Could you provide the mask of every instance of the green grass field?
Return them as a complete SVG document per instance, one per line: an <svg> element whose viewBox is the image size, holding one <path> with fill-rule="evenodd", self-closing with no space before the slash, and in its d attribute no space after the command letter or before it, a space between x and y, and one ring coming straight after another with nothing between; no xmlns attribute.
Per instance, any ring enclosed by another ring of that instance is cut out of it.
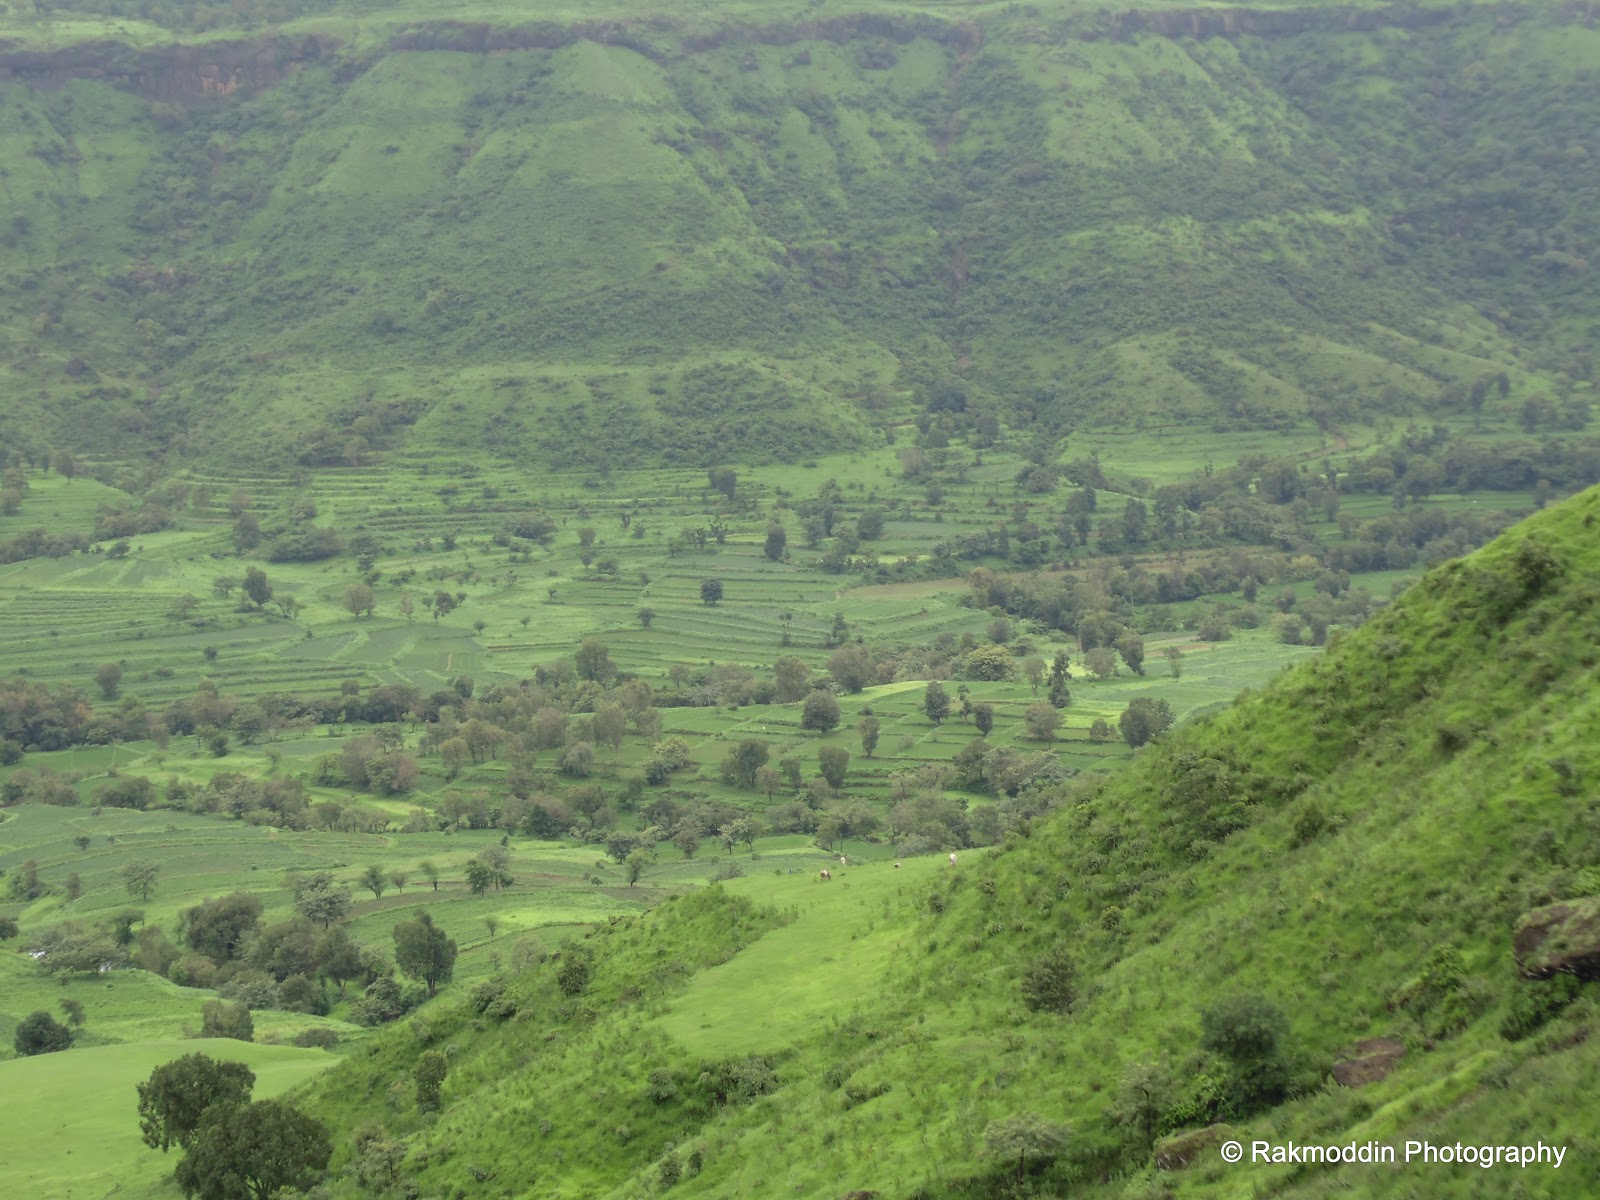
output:
<svg viewBox="0 0 1600 1200"><path fill-rule="evenodd" d="M654 1023L656 1030L689 1053L712 1059L777 1052L827 1031L840 1019L841 997L873 995L885 985L889 965L915 932L914 898L937 873L951 869L943 858L922 858L895 864L883 858L853 866L829 865L832 881L821 881L818 868L776 879L765 873L723 885L728 891L794 914L794 921L771 932L729 962L700 973ZM754 1005L768 1014L761 1022L747 1019Z"/></svg>
<svg viewBox="0 0 1600 1200"><path fill-rule="evenodd" d="M54 1200L111 1195L141 1199L178 1195L169 1181L175 1157L145 1147L139 1137L136 1087L157 1067L198 1049L215 1057L246 1063L255 1074L254 1099L270 1099L306 1082L338 1060L324 1051L243 1043L222 1039L205 1041L147 1040L136 1044L80 1048L66 1055L51 1055L0 1063L0 1087L18 1102L8 1120L7 1151L0 1158L0 1194Z"/></svg>

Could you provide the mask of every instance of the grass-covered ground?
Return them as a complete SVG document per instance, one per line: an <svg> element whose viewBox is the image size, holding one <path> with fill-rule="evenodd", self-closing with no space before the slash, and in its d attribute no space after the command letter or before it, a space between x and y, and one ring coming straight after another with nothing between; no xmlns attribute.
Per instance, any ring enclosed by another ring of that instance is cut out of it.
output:
<svg viewBox="0 0 1600 1200"><path fill-rule="evenodd" d="M157 1067L198 1049L216 1058L246 1063L255 1074L254 1099L275 1098L328 1068L335 1059L324 1051L250 1044L224 1039L195 1042L153 1039L127 1045L109 1045L77 1050L68 1056L51 1055L0 1063L0 1087L18 1101L8 1119L7 1151L0 1161L0 1192L49 1200L112 1195L141 1199L176 1195L170 1177L175 1157L147 1148L140 1140L136 1088Z"/></svg>
<svg viewBox="0 0 1600 1200"><path fill-rule="evenodd" d="M466 676L482 696L568 662L585 638L603 641L616 668L671 696L687 674L734 667L766 680L780 657L796 656L821 678L840 634L874 651L988 644L997 614L972 605L964 572L1013 566L992 554L928 572L935 546L1022 519L1046 520L1068 490L1034 501L1016 486L1028 462L1014 433L977 455L959 444L937 473L942 495L900 469L916 430L901 424L893 447L806 464L741 467L733 501L712 491L699 468L530 477L508 467L418 456L289 476L193 470L171 528L59 558L34 558L0 567L0 611L9 668L27 682L75 689L104 712L184 703L205 685L249 703L398 684L452 695ZM185 910L238 889L262 898L264 925L291 917L290 874L326 870L356 894L346 927L360 943L389 950L393 925L425 909L461 948L445 1007L482 983L704 884L729 857L744 874L725 889L794 918L686 984L665 975L638 1023L610 1033L653 1046L648 1063L775 1055L793 1072L829 1069L833 1043L872 1046L916 1016L868 1003L906 995L902 963L918 946L944 943L919 927L917 888L947 865L943 855L895 861L894 836L842 837L826 850L802 833L765 834L728 856L709 829L693 858L663 839L635 882L599 840L509 836L511 886L477 895L466 887L467 860L502 840L500 829L439 829L440 814L461 795L503 802L516 764L511 753L462 763L452 778L427 725L407 717L390 731L421 766L414 785L390 797L316 779L324 760L375 728L354 721L276 720L215 756L204 735L26 752L0 782L54 773L80 800L78 807L19 806L0 825L0 867L10 875L32 860L49 891L32 903L7 905L27 941L63 921L97 929L130 908L176 939ZM1144 672L1094 677L1076 640L1034 621L1009 617L1013 681L946 680L994 710L993 748L1051 754L1064 768L1097 777L1134 759L1117 732L1118 715L1136 696L1163 699L1182 723L1203 718L1318 652L1281 639L1278 607L1320 603L1316 571L1276 546L1209 544L1199 536L1112 559L1087 547L1040 578L1103 587L1127 574L1169 575L1243 551L1264 563L1260 624L1211 641L1182 625L1240 595L1217 593L1160 606L1147 596L1129 615L1146 625ZM765 816L794 797L786 784L775 798L721 780L722 758L743 739L767 741L772 764L792 756L811 777L825 746L852 754L839 805L863 802L882 819L917 788L915 771L950 763L978 735L970 720L933 725L922 709L927 679L912 676L841 696L841 727L826 736L799 728L799 704L726 703L660 708L660 733L600 749L593 778L612 803L661 738L683 738L690 760L657 795ZM194 1032L211 992L128 971L57 984L21 955L6 955L0 999L0 1057L22 1017L71 997L85 1004L81 1051L140 1047ZM307 802L359 809L388 828L378 834L290 828L181 811L167 797L233 774L252 780L306 779ZM1096 520L1114 520L1152 486L1181 481L1226 451L1225 442L1180 445L1157 430L1063 447L1064 461L1093 449L1106 476ZM802 1100L808 1136L758 1147L736 1119L717 1138L735 1191L770 1187L766 1172L732 1163L782 1161L803 1189L861 1183L836 1154L829 1100ZM293 504L316 506L314 522L377 541L366 574L349 552L308 564L235 553L233 505L270 529ZM18 513L0 519L0 539L33 528L72 534L127 492L32 469ZM885 529L845 571L823 569L829 543L807 546L802 506L833 479L839 527L880 509ZM1024 678L1024 658L1072 656L1072 701L1052 744L1028 738L1023 713L1042 698ZM992 1010L940 1003L916 1011L966 1071L996 1052ZM1350 469L1400 433L1372 427L1329 445L1316 432L1263 436L1255 450ZM325 1017L258 1009L257 1041L287 1042L311 1026L331 1029L360 1056L373 1034L351 1022L355 987ZM584 1117L549 1134L599 1187L620 1161L610 1149L618 1126ZM1359 493L1341 500L1339 520L1306 521L1326 545L1357 544L1360 528L1395 513L1392 501ZM1529 505L1533 494L1486 491L1430 496L1403 511L1428 516ZM896 1118L929 1124L938 1111L986 1112L945 1082L924 1084ZM578 1090L551 1102L577 1117L597 1083L586 1040L555 1068ZM158 806L144 813L95 805L96 793L124 778L154 782ZM244 608L237 580L255 565L300 607ZM496 543L507 521L540 510L555 521L548 543ZM660 1112L629 1108L627 1144L678 1136ZM1386 599L1414 570L1357 571L1349 583ZM159 862L156 893L139 902L122 885L126 866ZM369 865L408 873L407 887L374 898L359 882ZM542 787L567 795L578 785L555 770L560 750L535 755ZM951 1144L977 1163L982 1130L970 1114ZM921 1170L928 1153L899 1143L883 1171ZM343 599L364 578L374 589L372 615L351 614ZM869 711L881 724L876 753L864 756L855 724ZM1001 797L947 785L945 794L974 812ZM773 520L788 530L787 554L774 562L762 548ZM439 590L464 597L438 620L425 607ZM888 1063L862 1074L861 1089L901 1078ZM649 819L620 804L618 829L642 832ZM699 548L684 533L717 523L725 532ZM96 681L106 663L122 668L113 698ZM724 582L720 603L702 602L706 578ZM816 871L849 860L826 891ZM1487 446L1507 430L1459 431ZM406 1050L393 1047L383 1069L401 1072ZM426 885L423 862L440 869L439 890ZM1110 741L1090 739L1096 719L1111 727ZM772 1011L761 1023L741 1018L754 1005ZM432 832L398 832L421 815ZM986 852L962 850L963 870Z"/></svg>
<svg viewBox="0 0 1600 1200"><path fill-rule="evenodd" d="M1017 1170L987 1135L997 1121L1026 1114L1071 1127L1054 1168L1024 1179L1032 1194L1235 1196L1250 1190L1313 1198L1335 1194L1489 1196L1520 1186L1557 1198L1589 1194L1592 1130L1583 1096L1595 1070L1588 985L1547 1000L1562 984L1518 979L1510 931L1529 908L1591 892L1595 834L1573 780L1594 771L1593 525L1600 499L1593 491L1427 578L1374 623L1215 718L1186 728L997 852L846 867L833 878L753 874L593 937L594 978L575 1000L555 988L556 963L508 980L491 1018L443 1005L429 1015L429 1038L456 1048L437 1123L365 1100L408 1076L416 1034L384 1034L372 1057L349 1061L311 1092L317 1110L345 1127L376 1119L413 1147L407 1166L424 1186L462 1164L491 1171L498 1185L624 1196L660 1187L671 1158L692 1195L1005 1194ZM1151 1142L1219 1120L1247 1143L1551 1142L1569 1149L1564 1169L1410 1166L1316 1170L1228 1164L1203 1143L1189 1170L1154 1170ZM1238 995L1281 1026L1263 1044L1279 1080L1203 1038L1207 1012ZM1077 981L1070 1015L1030 1010L1021 980L1050 952L1064 952ZM1399 1057L1360 1085L1340 1086L1329 1072L1375 1038Z"/></svg>
<svg viewBox="0 0 1600 1200"><path fill-rule="evenodd" d="M1592 387L1595 35L1567 10L1333 13L1299 0L1244 14L1155 0L1116 16L1088 4L718 1L680 12L643 0L519 10L494 3L360 6L296 0L221 9L67 0L0 20L0 659L8 721L55 696L78 743L35 721L0 769L9 807L0 811L0 896L31 868L43 894L0 902L25 947L55 928L104 929L130 908L175 940L194 906L240 889L286 920L293 874L326 870L356 895L346 928L369 947L424 909L461 947L454 980L417 1023L374 1037L341 991L327 1016L257 1009L258 1043L327 1027L353 1055L311 1103L345 1134L370 1123L407 1142L422 1189L634 1196L666 1189L661 1163L679 1161L686 1195L982 1194L1008 1174L984 1140L990 1121L1029 1111L1074 1129L1045 1193L1239 1195L1238 1173L1152 1174L1118 1125L1142 1061L1160 1135L1218 1118L1312 1136L1579 1124L1540 1097L1590 1087L1586 995L1545 1040L1501 1044L1495 1022L1514 1005L1503 934L1520 907L1571 893L1593 847L1568 791L1589 777L1585 576L1575 507L1543 518L1567 563L1558 603L1474 641L1448 625L1507 600L1498 550L1361 632L1350 628L1422 571L1594 478ZM76 1050L0 1069L8 1094L51 1080L23 1135L91 1164L56 1170L36 1150L8 1158L0 1193L168 1195L126 1123L131 1083L195 1029L211 992L126 969L54 982L28 957L0 954L0 1059L27 1012L84 1005ZM1289 1013L1294 1095L1269 1113L1220 1107L1219 1061L1195 1054L1199 1011L1242 980ZM611 692L562 681L589 638L661 705L581 774L531 737L534 695L585 731ZM822 674L840 643L859 648L878 672L826 736L799 728L800 705L749 700L787 656ZM977 737L973 722L923 714L929 677L994 708L993 750L1049 757L1051 783L1007 790L940 774ZM713 827L685 850L662 831L699 813L770 820L803 798L877 823L870 836L761 831L728 854ZM1445 943L1460 949L1461 1033L1388 1000ZM1026 736L1027 658L1072 655L1072 700L1051 743ZM1028 1013L1017 976L1059 939L1071 953L1081 996L1071 1019ZM185 811L234 774L251 786L296 783L308 807L280 820ZM1325 1086L1324 1067L1362 1037L1404 1042L1403 1069L1362 1094ZM1092 678L1078 633L1093 617L1141 631L1145 670ZM418 772L394 793L340 777L343 750L375 736ZM765 789L722 780L723 756L752 738L813 782ZM1137 698L1165 700L1180 723L1169 750L1132 751L1117 718ZM438 1121L413 1113L409 1066L432 1040L455 1051ZM374 725L302 702L415 688L416 705ZM511 802L589 803L601 818L530 837ZM1308 1196L1399 1179L1253 1174L1255 1190ZM475 988L554 953L507 985L517 1020L459 1010ZM343 552L287 562L273 544L309 524L338 532ZM286 1087L328 1054L241 1043ZM241 709L220 730L162 731L214 690ZM472 893L467 864L505 839L509 886ZM992 642L1009 650L1013 681L965 679L967 654ZM563 994L552 975L587 943L600 949L589 991ZM477 722L505 739L450 766L440 742ZM156 792L149 812L102 806L103 790L146 777ZM851 752L840 794L814 787L820 749ZM991 830L909 832L918 803ZM644 787L657 746L682 738L688 762ZM154 893L130 897L123 871L157 862ZM410 877L376 897L359 885L371 865ZM611 835L661 837L629 868ZM248 569L266 570L272 601L240 600ZM881 731L869 758L854 726L870 710ZM96 1113L61 1143L60 1113ZM1488 1194L1489 1174L1441 1185ZM738 470L723 496L706 469Z"/></svg>
<svg viewBox="0 0 1600 1200"><path fill-rule="evenodd" d="M795 655L820 668L829 653L829 626L841 617L853 633L889 642L931 642L942 635L983 634L989 615L957 604L966 590L956 578L873 584L869 558L842 576L816 570L827 546L807 547L795 508L831 479L840 486L841 526L872 508L887 513L883 536L861 548L891 573L900 562L927 563L935 546L1005 524L1018 497L1011 481L1025 462L1014 452L991 450L981 468L941 473L940 505L928 505L923 481L902 478L893 454L823 460L813 467L745 470L738 506L707 495L704 471L618 473L604 482L567 475L536 484L511 469L446 464L422 474L389 468L320 470L301 488L281 478L196 474L184 481L207 502L177 516L175 529L134 537L124 558L92 554L0 565L0 618L8 637L7 665L36 679L92 686L95 667L109 659L123 666L123 691L152 703L188 695L203 677L230 694L335 689L344 678L439 688L461 674L484 680L523 678L536 665L569 655L587 635L604 639L620 667L659 679L674 663L694 668L712 663L767 668L780 656ZM317 524L377 538L374 615L352 615L343 598L362 576L348 554L316 564L264 562L264 551L234 555L228 498L240 490L265 526L294 498L316 506ZM17 515L0 519L0 539L34 528L81 533L85 514L109 489L35 472ZM561 522L549 546L514 553L490 541L510 519L529 510L546 510ZM1106 445L1099 461L1109 475L1159 478L1160 438ZM264 567L277 596L289 593L304 606L289 620L273 605L243 613L237 582L251 564ZM716 520L727 526L724 545L668 547L684 528L704 528ZM776 520L788 531L788 561L772 563L761 551L769 524ZM439 588L466 596L447 617L431 620L425 605ZM1527 493L1487 493L1459 501L1499 509L1526 504ZM1186 561L1181 551L1134 556L1152 573ZM726 598L714 609L701 603L699 588L706 577L724 581ZM1119 512L1127 493L1102 489L1102 517ZM1029 518L1045 522L1059 500L1028 501ZM1358 496L1347 503L1366 520L1387 510ZM590 567L581 564L580 529L595 531ZM975 565L1006 565L991 558L955 563L953 574ZM236 583L226 598L213 589L219 575ZM1386 595L1391 576L1372 579L1369 590ZM655 614L649 629L638 620L643 607ZM1429 502L1449 512L1453 496Z"/></svg>

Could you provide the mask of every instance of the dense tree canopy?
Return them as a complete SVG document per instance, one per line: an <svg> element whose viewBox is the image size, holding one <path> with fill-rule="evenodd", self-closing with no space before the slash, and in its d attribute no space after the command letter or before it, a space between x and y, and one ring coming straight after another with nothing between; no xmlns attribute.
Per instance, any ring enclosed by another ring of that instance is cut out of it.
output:
<svg viewBox="0 0 1600 1200"><path fill-rule="evenodd" d="M66 1050L72 1045L73 1035L69 1027L57 1021L47 1012L41 1010L30 1013L19 1022L16 1028L13 1041L14 1049L19 1056L30 1056Z"/></svg>
<svg viewBox="0 0 1600 1200"><path fill-rule="evenodd" d="M333 1151L325 1124L280 1101L264 1100L246 1104L224 1103L207 1106L194 1131L185 1155L174 1175L185 1196L202 1200L270 1200L280 1189L302 1186L326 1167Z"/></svg>
<svg viewBox="0 0 1600 1200"><path fill-rule="evenodd" d="M435 925L430 914L423 911L415 919L398 923L393 930L397 966L403 974L425 984L431 997L438 986L451 980L457 955L457 944Z"/></svg>
<svg viewBox="0 0 1600 1200"><path fill-rule="evenodd" d="M246 1064L214 1058L195 1052L155 1069L147 1081L137 1085L141 1135L146 1145L165 1151L175 1144L187 1149L206 1110L214 1104L243 1104L248 1102L255 1079L254 1074Z"/></svg>

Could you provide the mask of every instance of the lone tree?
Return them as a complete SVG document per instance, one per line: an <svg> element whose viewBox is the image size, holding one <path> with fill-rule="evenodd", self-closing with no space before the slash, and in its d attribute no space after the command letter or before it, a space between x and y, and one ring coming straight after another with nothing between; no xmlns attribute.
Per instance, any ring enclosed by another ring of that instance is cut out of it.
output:
<svg viewBox="0 0 1600 1200"><path fill-rule="evenodd" d="M803 659L793 656L785 656L778 659L774 666L774 678L777 701L785 703L803 699L812 689L810 681L810 669Z"/></svg>
<svg viewBox="0 0 1600 1200"><path fill-rule="evenodd" d="M787 536L786 531L782 525L775 523L768 528L763 549L765 557L774 562L781 561L786 549Z"/></svg>
<svg viewBox="0 0 1600 1200"><path fill-rule="evenodd" d="M821 746L818 752L820 773L830 786L836 790L843 787L848 771L850 755L846 748L834 746Z"/></svg>
<svg viewBox="0 0 1600 1200"><path fill-rule="evenodd" d="M1164 1120L1172 1108L1176 1085L1171 1073L1159 1062L1139 1061L1126 1068L1119 1082L1113 1103L1108 1113L1119 1125L1139 1131L1144 1148L1153 1145Z"/></svg>
<svg viewBox="0 0 1600 1200"><path fill-rule="evenodd" d="M334 981L342 994L345 990L346 982L363 974L362 947L354 941L342 926L335 926L324 932L314 944L313 959L320 974Z"/></svg>
<svg viewBox="0 0 1600 1200"><path fill-rule="evenodd" d="M246 1104L214 1104L205 1109L186 1154L175 1171L175 1178L185 1195L203 1200L268 1200L283 1189L302 1187L327 1166L333 1146L325 1124L280 1101L267 1100Z"/></svg>
<svg viewBox="0 0 1600 1200"><path fill-rule="evenodd" d="M224 964L238 955L259 924L262 907L259 897L242 892L236 892L206 902L185 911L183 915L185 941L191 949L209 958L218 965Z"/></svg>
<svg viewBox="0 0 1600 1200"><path fill-rule="evenodd" d="M736 494L738 477L736 472L732 469L724 467L714 467L707 470L708 481L711 489L721 493L728 499L732 500Z"/></svg>
<svg viewBox="0 0 1600 1200"><path fill-rule="evenodd" d="M206 1110L216 1104L242 1105L248 1103L256 1076L244 1063L217 1060L205 1054L193 1053L156 1068L147 1081L137 1085L141 1135L146 1146L166 1152L174 1144L187 1149Z"/></svg>
<svg viewBox="0 0 1600 1200"><path fill-rule="evenodd" d="M352 899L348 889L336 883L330 872L316 872L298 880L293 890L295 907L300 914L310 920L318 922L326 928L344 917L351 907Z"/></svg>
<svg viewBox="0 0 1600 1200"><path fill-rule="evenodd" d="M118 663L107 663L100 666L96 672L96 681L104 698L108 700L117 699L120 691L120 686L123 676L123 669Z"/></svg>
<svg viewBox="0 0 1600 1200"><path fill-rule="evenodd" d="M809 693L802 706L801 719L801 728L809 730L815 730L825 734L837 727L840 720L840 705L833 693L819 689Z"/></svg>
<svg viewBox="0 0 1600 1200"><path fill-rule="evenodd" d="M492 889L499 890L511 885L515 881L509 871L510 857L504 847L490 845L466 864L465 875L470 891L474 894L483 894Z"/></svg>
<svg viewBox="0 0 1600 1200"><path fill-rule="evenodd" d="M220 1000L207 1000L202 1007L202 1026L200 1037L205 1038L224 1038L249 1042L253 1041L253 1019L249 1010L244 1003L233 1003Z"/></svg>
<svg viewBox="0 0 1600 1200"><path fill-rule="evenodd" d="M985 702L979 702L971 707L975 725L981 737L986 737L994 728L994 708L992 704Z"/></svg>
<svg viewBox="0 0 1600 1200"><path fill-rule="evenodd" d="M1069 686L1070 677L1068 654L1064 650L1056 655L1050 668L1048 690L1048 699L1050 704L1058 709L1067 708L1071 702Z"/></svg>
<svg viewBox="0 0 1600 1200"><path fill-rule="evenodd" d="M1135 697L1121 715L1118 722L1122 736L1129 746L1136 748L1144 745L1167 730L1173 724L1173 716L1170 706L1165 700L1146 697Z"/></svg>
<svg viewBox="0 0 1600 1200"><path fill-rule="evenodd" d="M604 683L615 675L616 669L609 657L609 649L607 644L595 638L586 638L574 654L574 666L579 677L586 680Z"/></svg>
<svg viewBox="0 0 1600 1200"><path fill-rule="evenodd" d="M1065 1151L1071 1131L1068 1126L1047 1120L1034 1113L1022 1113L988 1124L982 1137L992 1158L1005 1162L1016 1161L1016 1179L1020 1185L1030 1161L1037 1166L1048 1165Z"/></svg>
<svg viewBox="0 0 1600 1200"><path fill-rule="evenodd" d="M65 1050L71 1047L73 1034L67 1026L55 1020L47 1011L38 1010L25 1017L16 1027L14 1038L14 1050L20 1056L31 1056Z"/></svg>
<svg viewBox="0 0 1600 1200"><path fill-rule="evenodd" d="M858 693L873 680L874 667L864 648L858 644L841 645L829 658L828 672L840 689L848 693Z"/></svg>
<svg viewBox="0 0 1600 1200"><path fill-rule="evenodd" d="M147 901L155 894L161 866L154 861L142 860L127 864L122 873L127 892L132 896L142 901Z"/></svg>
<svg viewBox="0 0 1600 1200"><path fill-rule="evenodd" d="M880 738L880 722L876 717L868 715L861 718L856 725L864 755L868 758L872 757Z"/></svg>
<svg viewBox="0 0 1600 1200"><path fill-rule="evenodd" d="M748 790L754 787L758 770L767 763L769 756L769 746L766 741L758 739L744 739L728 752L721 763L721 774L723 781Z"/></svg>
<svg viewBox="0 0 1600 1200"><path fill-rule="evenodd" d="M757 771L755 780L756 790L763 792L770 802L775 792L782 781L782 777L778 771L770 766L764 766Z"/></svg>
<svg viewBox="0 0 1600 1200"><path fill-rule="evenodd" d="M446 1075L448 1064L444 1054L436 1050L428 1050L419 1056L414 1072L419 1112L435 1112L440 1106L442 1084Z"/></svg>
<svg viewBox="0 0 1600 1200"><path fill-rule="evenodd" d="M655 610L647 606L640 608L637 612L637 618L643 628L648 629L650 628L656 615Z"/></svg>
<svg viewBox="0 0 1600 1200"><path fill-rule="evenodd" d="M948 717L951 706L950 697L938 680L929 681L924 694L923 707L926 716L937 727Z"/></svg>
<svg viewBox="0 0 1600 1200"><path fill-rule="evenodd" d="M435 995L438 984L451 982L458 950L455 941L434 925L431 915L423 911L414 920L398 923L393 930L397 965L402 974L425 984L431 997Z"/></svg>
<svg viewBox="0 0 1600 1200"><path fill-rule="evenodd" d="M344 606L354 615L364 614L370 618L376 603L376 596L373 588L365 583L357 583L348 588L343 597Z"/></svg>
<svg viewBox="0 0 1600 1200"><path fill-rule="evenodd" d="M1290 1037L1290 1024L1280 1008L1271 1000L1258 994L1240 994L1220 998L1201 1012L1202 1048L1225 1057L1230 1062L1230 1101L1236 1115L1280 1102L1290 1082L1291 1064L1284 1045Z"/></svg>
<svg viewBox="0 0 1600 1200"><path fill-rule="evenodd" d="M641 847L630 851L624 860L624 867L629 887L633 888L642 876L644 869L652 860L652 855Z"/></svg>
<svg viewBox="0 0 1600 1200"><path fill-rule="evenodd" d="M1065 941L1055 944L1025 970L1021 984L1022 999L1031 1011L1064 1013L1070 1010L1077 997L1076 980L1076 969Z"/></svg>
<svg viewBox="0 0 1600 1200"><path fill-rule="evenodd" d="M378 865L371 865L365 869L362 878L362 885L373 893L375 900L380 899L389 882L383 868Z"/></svg>
<svg viewBox="0 0 1600 1200"><path fill-rule="evenodd" d="M264 609L265 605L272 598L273 590L264 571L257 567L249 567L246 572L243 583L245 595L255 606L258 611Z"/></svg>
<svg viewBox="0 0 1600 1200"><path fill-rule="evenodd" d="M724 585L722 580L713 578L702 580L700 587L700 596L703 602L711 607L722 601L724 594Z"/></svg>
<svg viewBox="0 0 1600 1200"><path fill-rule="evenodd" d="M1111 678L1116 672L1116 655L1110 647L1098 646L1086 652L1084 659L1085 663L1092 674L1101 679Z"/></svg>
<svg viewBox="0 0 1600 1200"><path fill-rule="evenodd" d="M1138 633L1132 630L1126 630L1117 640L1115 648L1129 668L1137 675L1144 675L1144 659L1145 655L1143 639Z"/></svg>
<svg viewBox="0 0 1600 1200"><path fill-rule="evenodd" d="M1037 703L1029 706L1025 713L1025 724L1029 739L1049 742L1054 740L1055 734L1062 721L1060 711L1047 703Z"/></svg>
<svg viewBox="0 0 1600 1200"><path fill-rule="evenodd" d="M746 817L740 817L721 826L718 831L718 837L727 851L731 855L736 844L743 842L753 853L753 842L759 834L759 828L754 821Z"/></svg>

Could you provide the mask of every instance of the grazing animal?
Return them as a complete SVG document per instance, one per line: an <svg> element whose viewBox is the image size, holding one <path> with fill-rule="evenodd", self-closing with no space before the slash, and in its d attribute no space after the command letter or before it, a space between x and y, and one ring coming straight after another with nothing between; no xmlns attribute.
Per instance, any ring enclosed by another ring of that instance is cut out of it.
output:
<svg viewBox="0 0 1600 1200"><path fill-rule="evenodd" d="M900 861L894 864L894 869L900 869L901 865Z"/></svg>
<svg viewBox="0 0 1600 1200"><path fill-rule="evenodd" d="M825 881L827 880L831 880L831 873L826 869L820 870L820 879Z"/></svg>
<svg viewBox="0 0 1600 1200"><path fill-rule="evenodd" d="M955 866L957 863L957 856L955 853L951 853L949 856L950 865Z"/></svg>
<svg viewBox="0 0 1600 1200"><path fill-rule="evenodd" d="M846 856L841 855L840 860L841 867L847 866L847 860Z"/></svg>

